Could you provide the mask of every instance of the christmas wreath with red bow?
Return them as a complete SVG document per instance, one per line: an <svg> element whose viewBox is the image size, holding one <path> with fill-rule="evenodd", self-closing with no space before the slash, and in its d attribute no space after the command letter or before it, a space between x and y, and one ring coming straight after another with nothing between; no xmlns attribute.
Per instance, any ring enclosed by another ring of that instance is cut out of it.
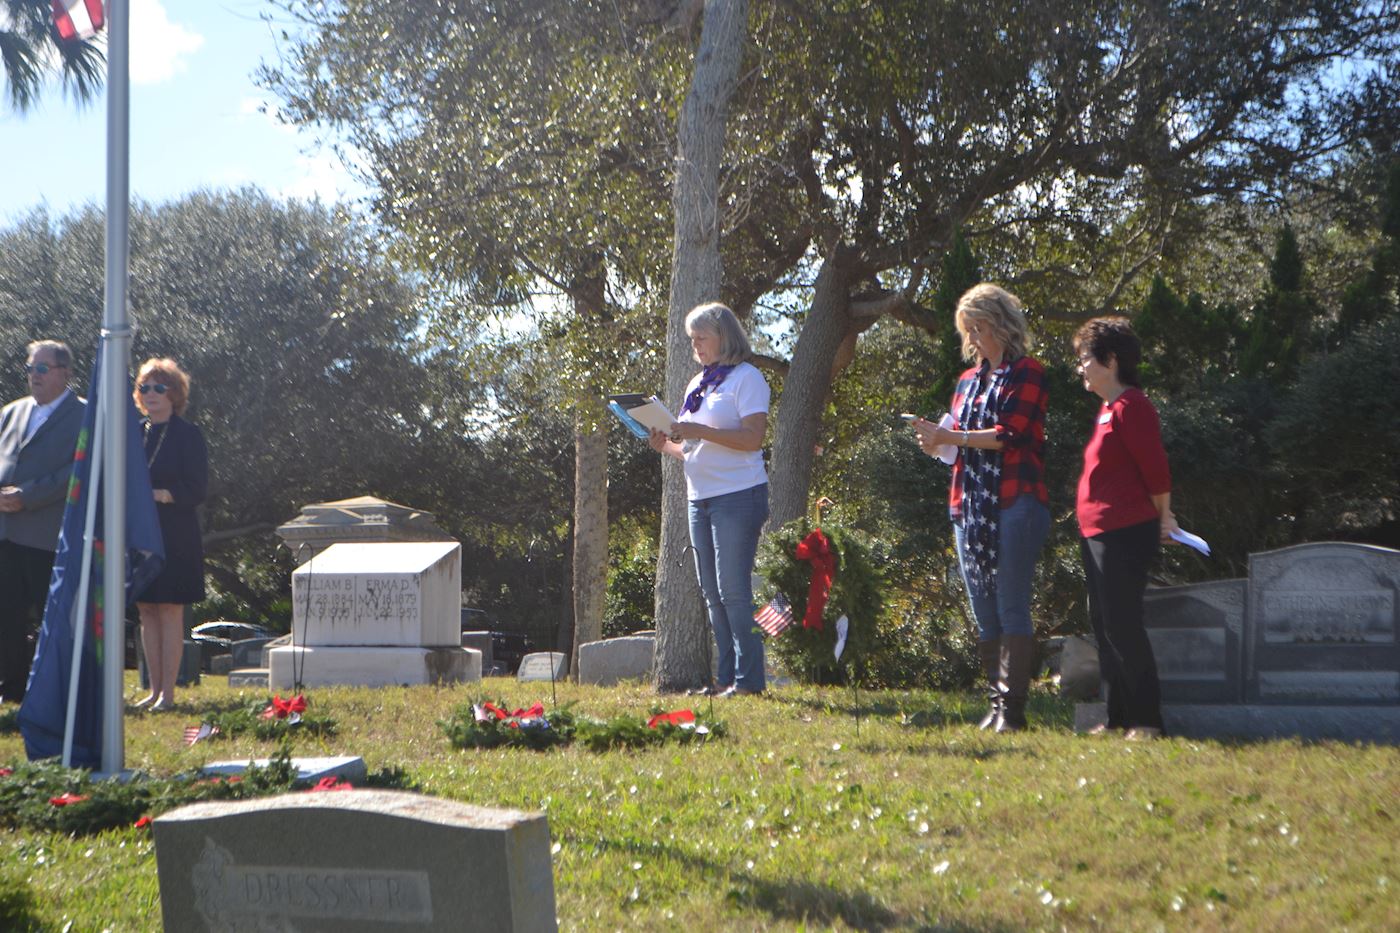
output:
<svg viewBox="0 0 1400 933"><path fill-rule="evenodd" d="M478 701L460 706L450 718L437 723L452 745L458 748L524 747L539 750L579 742L593 752L669 743L684 744L722 737L726 730L723 722L703 719L693 710L686 709L667 711L656 709L647 717L620 715L605 720L574 712L570 703L548 712L539 701L528 708L512 708L504 702Z"/></svg>
<svg viewBox="0 0 1400 933"><path fill-rule="evenodd" d="M807 517L787 524L764 536L755 566L765 584L755 596L760 607L780 593L789 601L795 623L775 637L766 638L767 646L796 679L809 683L838 683L857 675L865 659L880 646L883 605L883 582L868 545L857 532L830 521L816 523ZM836 653L842 627L846 634L839 659ZM844 627L837 624L843 616L846 620Z"/></svg>
<svg viewBox="0 0 1400 933"><path fill-rule="evenodd" d="M275 695L268 700L252 700L237 708L214 711L205 715L200 724L186 731L186 744L207 739L230 739L248 732L261 741L279 740L285 736L301 735L330 736L336 734L337 722L329 716L308 710L308 702L302 694L285 698Z"/></svg>

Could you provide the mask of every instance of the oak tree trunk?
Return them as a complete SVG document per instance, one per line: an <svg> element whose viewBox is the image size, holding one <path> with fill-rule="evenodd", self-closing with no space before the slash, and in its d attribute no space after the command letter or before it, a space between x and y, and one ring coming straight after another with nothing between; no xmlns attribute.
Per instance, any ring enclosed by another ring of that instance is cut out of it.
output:
<svg viewBox="0 0 1400 933"><path fill-rule="evenodd" d="M601 639L605 603L608 542L607 434L600 405L596 411L587 411L581 403L575 413L575 486L573 552L572 556L574 636L569 671L572 679L577 679L579 645ZM589 399L601 397L599 392L589 392Z"/></svg>
<svg viewBox="0 0 1400 933"><path fill-rule="evenodd" d="M679 117L675 180L673 185L674 241L667 333L666 400L673 409L680 403L685 386L696 370L684 325L685 315L700 302L720 300L721 288L719 176L728 105L734 90L747 33L747 0L706 0L692 83ZM709 681L711 639L690 554L685 484L680 462L663 455L662 517L656 588L656 682L659 692L673 692L697 687Z"/></svg>
<svg viewBox="0 0 1400 933"><path fill-rule="evenodd" d="M816 447L821 441L821 418L832 383L833 367L842 344L856 324L848 314L850 279L846 249L838 245L824 261L816 280L812 307L795 343L792 361L784 381L781 408L776 419L771 463L769 528L776 529L806 512Z"/></svg>

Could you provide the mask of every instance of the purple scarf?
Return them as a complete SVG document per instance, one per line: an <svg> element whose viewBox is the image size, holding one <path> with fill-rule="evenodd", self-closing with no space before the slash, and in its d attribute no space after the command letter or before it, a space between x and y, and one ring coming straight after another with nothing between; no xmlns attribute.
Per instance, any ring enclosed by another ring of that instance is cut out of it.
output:
<svg viewBox="0 0 1400 933"><path fill-rule="evenodd" d="M693 413L697 412L701 404L703 396L707 388L718 387L735 367L734 365L712 364L704 367L700 383L687 397L683 407L684 412Z"/></svg>

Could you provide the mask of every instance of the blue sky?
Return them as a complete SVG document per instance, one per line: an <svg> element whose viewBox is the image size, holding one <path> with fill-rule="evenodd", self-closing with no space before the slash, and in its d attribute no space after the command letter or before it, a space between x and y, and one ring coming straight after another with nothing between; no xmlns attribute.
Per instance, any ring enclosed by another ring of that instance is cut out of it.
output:
<svg viewBox="0 0 1400 933"><path fill-rule="evenodd" d="M284 127L258 109L271 98L254 84L252 75L260 63L278 61L281 28L290 24L263 22L262 15L276 13L265 0L132 0L130 171L132 197L160 203L201 188L223 189L254 183L276 196L341 200L363 197L364 190L342 166L324 138ZM0 103L0 226L6 226L41 204L58 216L90 202L101 206L105 199L105 96L82 108L55 83L48 87L36 108L20 115Z"/></svg>

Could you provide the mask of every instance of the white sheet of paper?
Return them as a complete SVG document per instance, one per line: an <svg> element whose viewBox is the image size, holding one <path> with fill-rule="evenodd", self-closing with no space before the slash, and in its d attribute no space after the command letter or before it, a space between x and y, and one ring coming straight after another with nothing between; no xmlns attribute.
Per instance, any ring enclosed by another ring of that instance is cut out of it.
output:
<svg viewBox="0 0 1400 933"><path fill-rule="evenodd" d="M938 447L935 454L944 464L953 465L958 457L958 449L956 445L949 444ZM950 413L945 412L938 423L939 427L951 430L956 423Z"/></svg>
<svg viewBox="0 0 1400 933"><path fill-rule="evenodd" d="M836 624L837 639L834 650L835 658L839 660L844 650L847 638L849 626L849 621L847 615L843 614L836 620Z"/></svg>
<svg viewBox="0 0 1400 933"><path fill-rule="evenodd" d="M1203 538L1179 528L1171 533L1170 536L1173 540L1193 548L1204 555L1209 556L1211 552L1209 544Z"/></svg>
<svg viewBox="0 0 1400 933"><path fill-rule="evenodd" d="M626 410L630 416L648 428L665 433L669 433L671 426L677 420L656 397L652 396L648 399L647 404Z"/></svg>

